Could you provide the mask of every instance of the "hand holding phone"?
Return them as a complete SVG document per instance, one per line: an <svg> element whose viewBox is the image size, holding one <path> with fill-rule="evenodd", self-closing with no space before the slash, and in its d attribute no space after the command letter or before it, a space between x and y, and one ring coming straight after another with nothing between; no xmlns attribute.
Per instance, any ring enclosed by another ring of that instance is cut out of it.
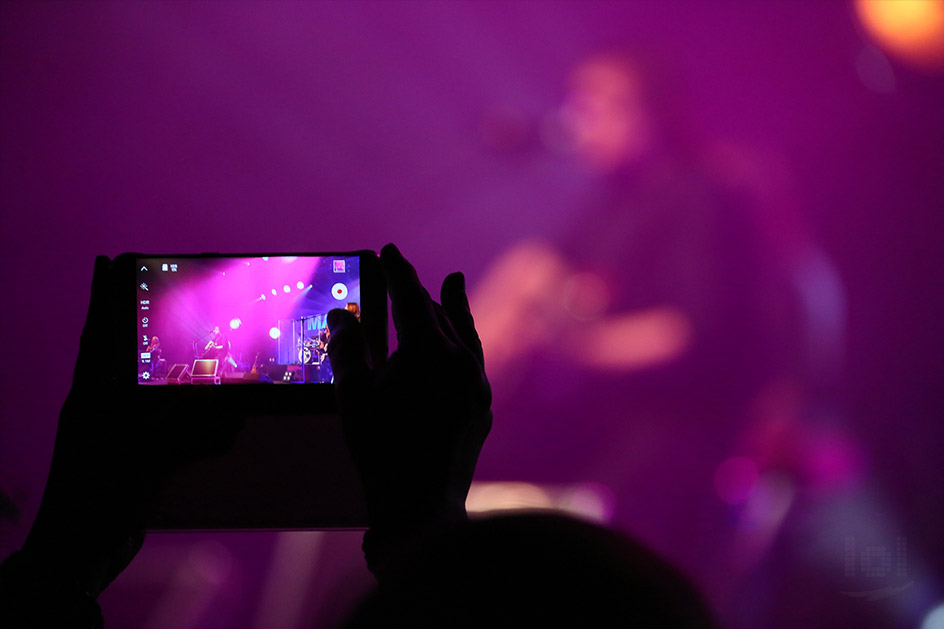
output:
<svg viewBox="0 0 944 629"><path fill-rule="evenodd" d="M345 436L364 485L371 529L364 543L369 567L379 574L392 548L431 525L466 518L465 503L478 455L491 426L491 393L484 369L484 356L468 304L462 273L453 273L443 281L440 304L433 301L419 280L414 268L392 244L381 251L381 264L389 292L399 346L385 364L372 366L363 327L347 310L331 310L327 317L332 336L328 349L333 366Z"/></svg>
<svg viewBox="0 0 944 629"><path fill-rule="evenodd" d="M40 509L22 551L45 577L57 582L49 588L62 587L94 597L129 563L144 540L145 514L159 487L173 474L202 458L228 450L242 426L238 418L207 417L186 395L165 406L140 407L135 404L133 386L115 376L113 336L114 322L110 260L103 256L96 258L88 313L80 342L72 387L60 414L51 468ZM212 394L202 400L213 402Z"/></svg>

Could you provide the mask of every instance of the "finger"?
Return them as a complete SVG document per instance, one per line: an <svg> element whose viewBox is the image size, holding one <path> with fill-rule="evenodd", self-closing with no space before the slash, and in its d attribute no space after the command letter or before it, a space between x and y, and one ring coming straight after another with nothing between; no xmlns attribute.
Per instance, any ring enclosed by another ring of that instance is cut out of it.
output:
<svg viewBox="0 0 944 629"><path fill-rule="evenodd" d="M420 282L414 267L407 261L393 244L388 244L381 251L381 263L391 301L391 309L399 343L410 342L440 332L436 315L429 294Z"/></svg>
<svg viewBox="0 0 944 629"><path fill-rule="evenodd" d="M457 345L461 345L463 344L444 309L440 304L434 302L432 303L439 327L450 341Z"/></svg>
<svg viewBox="0 0 944 629"><path fill-rule="evenodd" d="M351 399L364 383L370 372L369 356L366 339L362 326L353 313L344 309L332 309L327 316L327 323L331 336L327 350L334 376L336 389L343 403Z"/></svg>
<svg viewBox="0 0 944 629"><path fill-rule="evenodd" d="M95 260L88 312L81 336L73 381L77 385L84 385L101 379L101 374L106 373L112 340L110 336L111 327L108 314L110 298L109 268L110 260L105 256L97 256Z"/></svg>
<svg viewBox="0 0 944 629"><path fill-rule="evenodd" d="M441 299L442 307L451 322L452 326L461 342L472 351L482 367L484 368L484 354L481 341L475 328L473 318L466 293L464 276L460 271L449 275L445 278L441 290Z"/></svg>

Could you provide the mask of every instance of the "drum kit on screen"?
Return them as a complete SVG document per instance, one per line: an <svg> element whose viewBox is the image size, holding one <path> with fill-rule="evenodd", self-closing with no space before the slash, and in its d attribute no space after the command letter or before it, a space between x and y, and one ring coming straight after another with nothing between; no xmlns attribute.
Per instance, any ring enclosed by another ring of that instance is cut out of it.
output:
<svg viewBox="0 0 944 629"><path fill-rule="evenodd" d="M321 365L327 359L326 342L319 337L310 337L299 343L298 352L298 358L300 363L306 365Z"/></svg>

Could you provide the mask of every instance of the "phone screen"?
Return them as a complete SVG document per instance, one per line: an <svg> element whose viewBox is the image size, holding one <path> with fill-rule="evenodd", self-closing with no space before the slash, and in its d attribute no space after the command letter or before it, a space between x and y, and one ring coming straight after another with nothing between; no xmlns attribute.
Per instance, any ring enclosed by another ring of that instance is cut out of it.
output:
<svg viewBox="0 0 944 629"><path fill-rule="evenodd" d="M331 255L137 257L136 262L138 383L142 385L273 383L277 384L332 383L333 375L326 348L330 336L326 320L328 311L335 308L348 309L360 319L361 297L360 258L356 255Z"/></svg>

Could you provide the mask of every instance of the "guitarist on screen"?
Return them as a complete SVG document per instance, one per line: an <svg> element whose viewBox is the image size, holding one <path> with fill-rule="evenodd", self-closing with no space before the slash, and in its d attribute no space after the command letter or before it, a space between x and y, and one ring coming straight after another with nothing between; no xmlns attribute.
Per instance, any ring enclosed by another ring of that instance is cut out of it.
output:
<svg viewBox="0 0 944 629"><path fill-rule="evenodd" d="M230 346L229 342L225 335L221 332L219 326L214 326L213 335L205 347L203 357L205 359L218 359L221 363L229 352Z"/></svg>

